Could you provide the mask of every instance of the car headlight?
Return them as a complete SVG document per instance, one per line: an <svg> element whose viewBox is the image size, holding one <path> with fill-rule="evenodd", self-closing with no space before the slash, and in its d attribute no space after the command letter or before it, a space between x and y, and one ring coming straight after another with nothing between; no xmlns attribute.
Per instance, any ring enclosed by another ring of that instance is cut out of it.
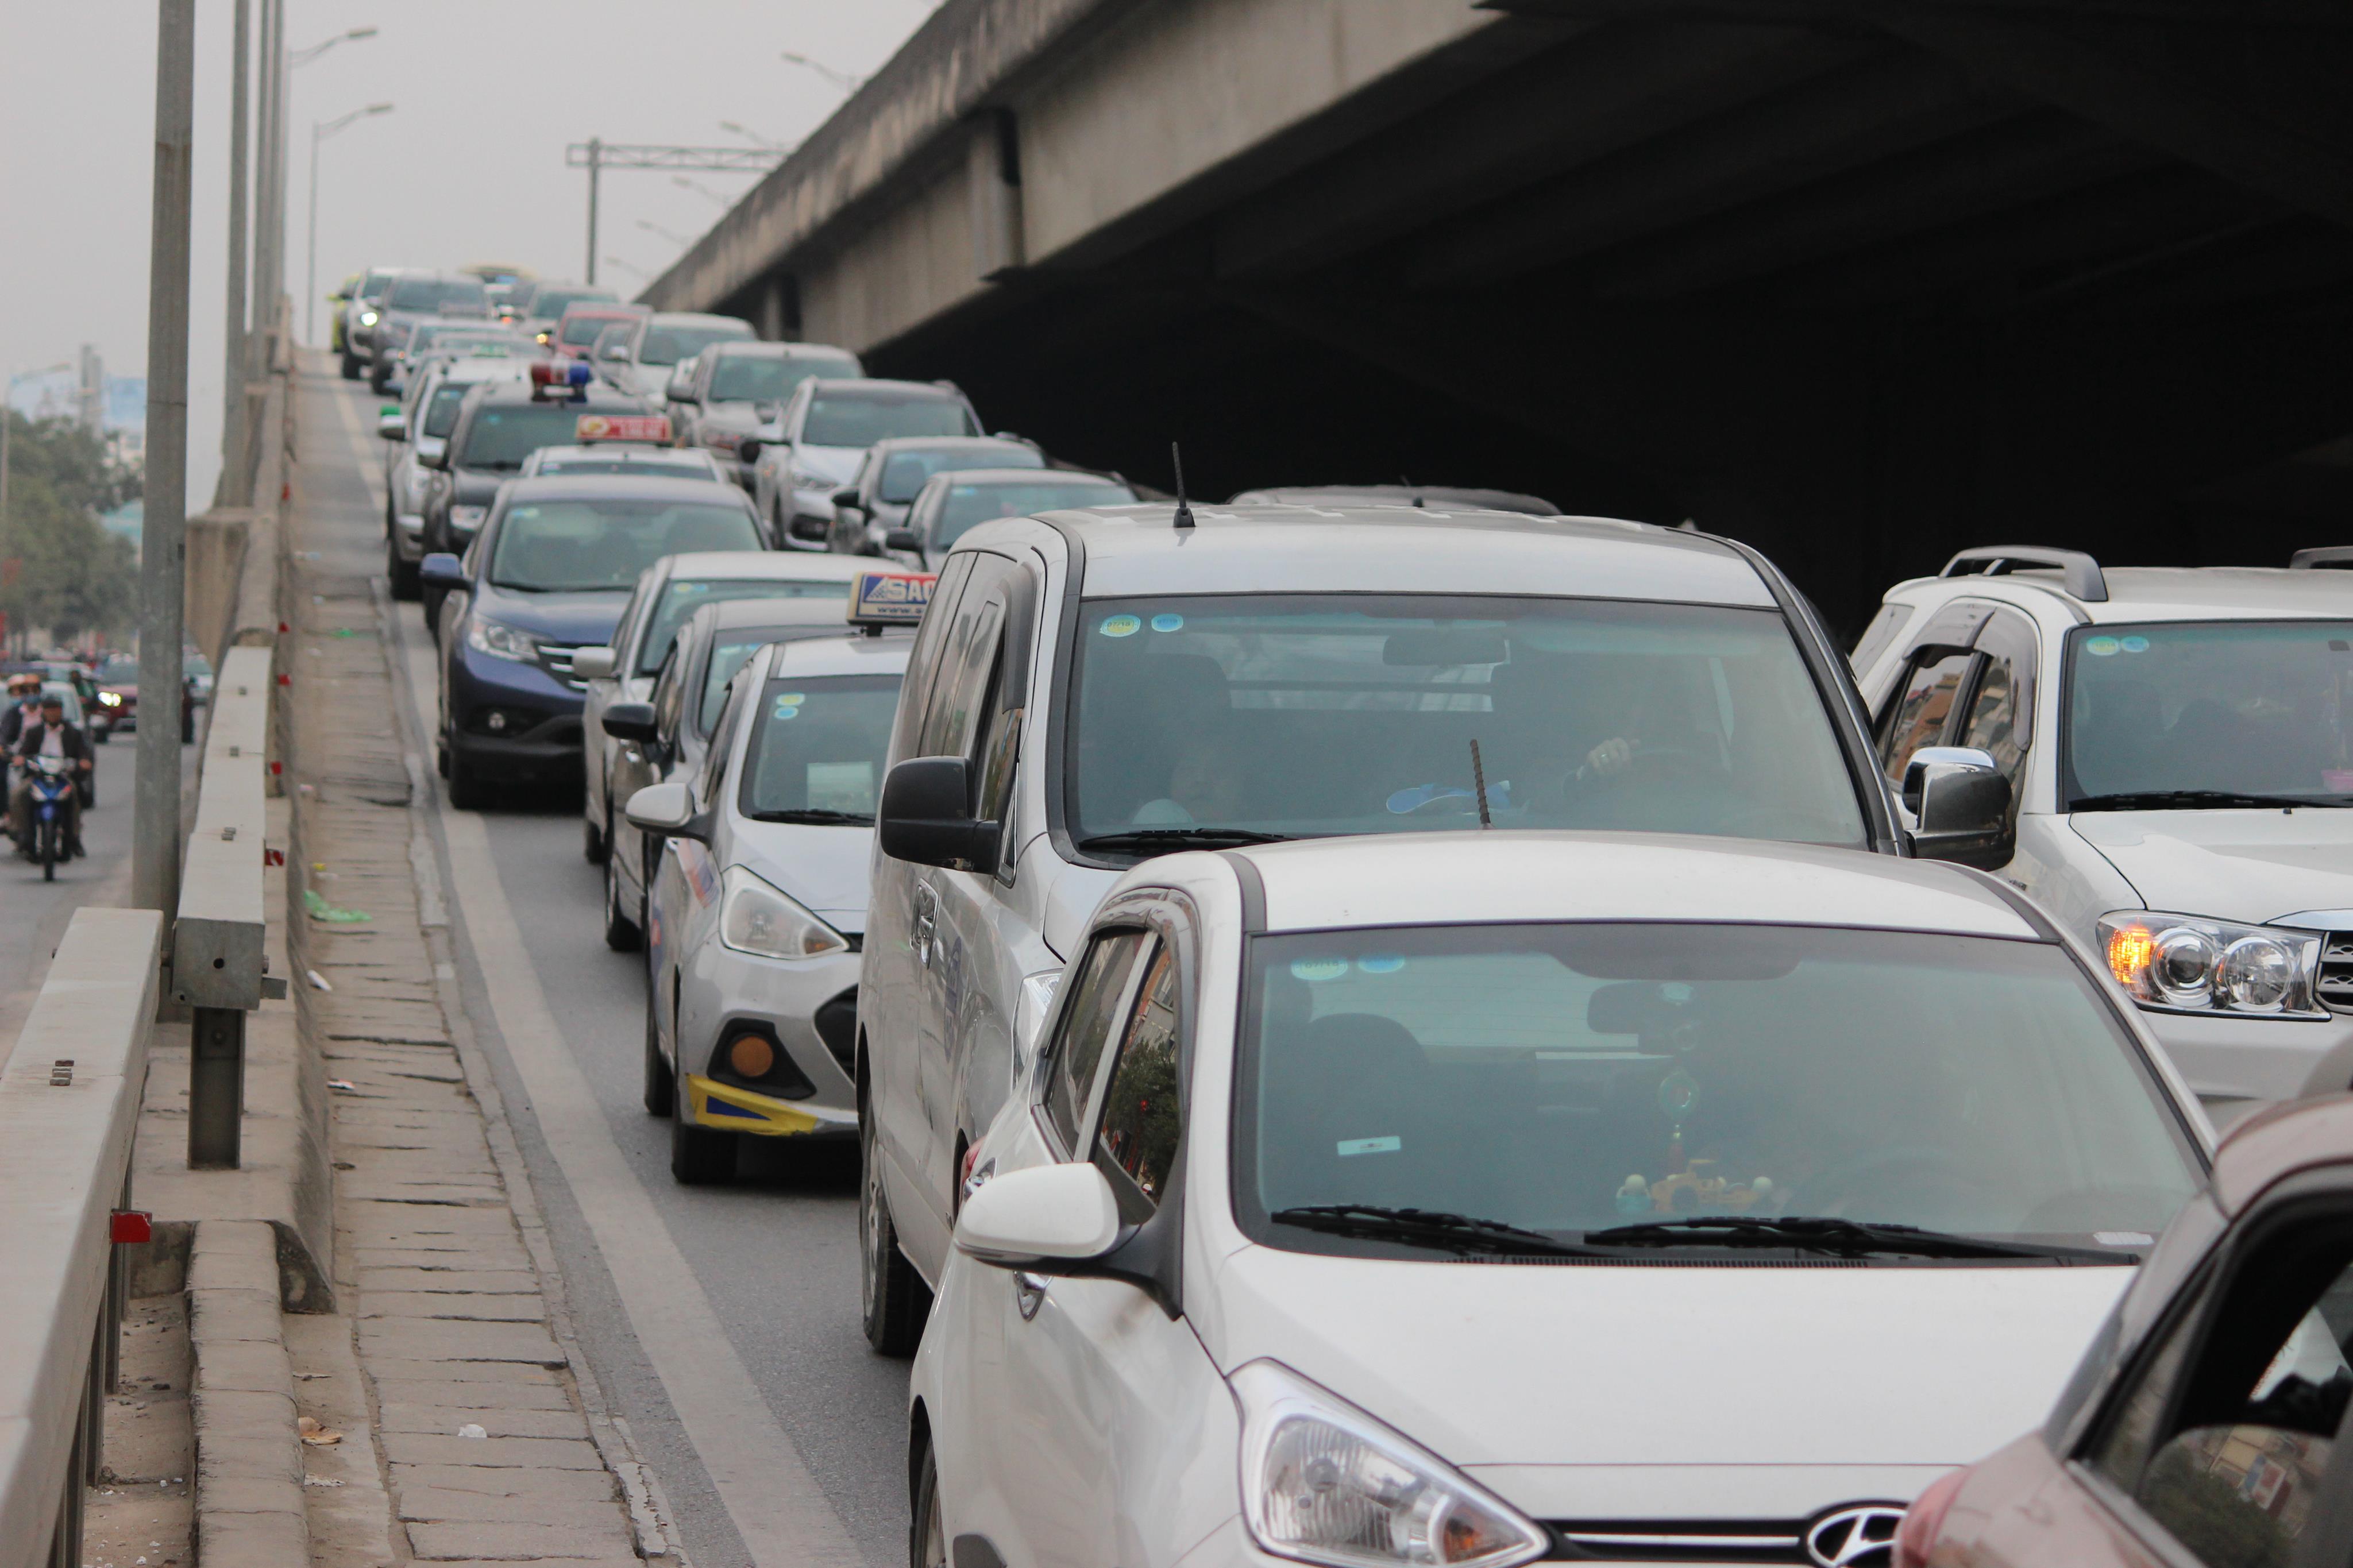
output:
<svg viewBox="0 0 2353 1568"><path fill-rule="evenodd" d="M487 513L487 506L453 504L448 510L448 523L453 530L473 531L480 528Z"/></svg>
<svg viewBox="0 0 2353 1568"><path fill-rule="evenodd" d="M121 693L112 691L103 691L99 694L99 702L104 707L120 707L123 700Z"/></svg>
<svg viewBox="0 0 2353 1568"><path fill-rule="evenodd" d="M849 951L848 941L821 919L740 864L727 869L723 876L720 931L723 945L736 951L765 957L799 959Z"/></svg>
<svg viewBox="0 0 2353 1568"><path fill-rule="evenodd" d="M2103 952L2114 976L2139 1005L2155 1010L2248 1016L2326 1016L2314 994L2322 940L2315 933L2184 915L2127 910L2103 916L2097 923Z"/></svg>
<svg viewBox="0 0 2353 1568"><path fill-rule="evenodd" d="M379 314L375 310L367 310L361 312L358 319L362 326L373 326L379 319Z"/></svg>
<svg viewBox="0 0 2353 1568"><path fill-rule="evenodd" d="M1273 1361L1259 1360L1238 1369L1229 1380L1242 1415L1241 1472L1244 1519L1259 1547L1280 1556L1341 1568L1376 1568L1395 1564L1468 1564L1493 1568L1529 1563L1550 1550L1547 1533L1500 1499L1374 1418Z"/></svg>
<svg viewBox="0 0 2353 1568"><path fill-rule="evenodd" d="M792 484L798 488L830 489L839 488L839 482L823 475L812 472L797 466L792 466L787 468L787 478Z"/></svg>
<svg viewBox="0 0 2353 1568"><path fill-rule="evenodd" d="M470 647L492 657L523 662L536 662L540 637L497 621L479 616L469 616L466 626L466 642Z"/></svg>

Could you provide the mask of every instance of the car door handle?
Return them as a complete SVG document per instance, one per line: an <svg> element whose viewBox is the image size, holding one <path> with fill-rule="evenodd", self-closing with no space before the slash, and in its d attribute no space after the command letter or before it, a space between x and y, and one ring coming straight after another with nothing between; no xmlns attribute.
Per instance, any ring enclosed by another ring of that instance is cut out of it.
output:
<svg viewBox="0 0 2353 1568"><path fill-rule="evenodd" d="M1017 1272L1014 1276L1017 1309L1024 1322L1033 1321L1043 1303L1048 1287L1048 1279L1033 1273Z"/></svg>
<svg viewBox="0 0 2353 1568"><path fill-rule="evenodd" d="M935 931L937 897L936 889L928 882L918 882L914 893L911 934L919 964L928 966Z"/></svg>

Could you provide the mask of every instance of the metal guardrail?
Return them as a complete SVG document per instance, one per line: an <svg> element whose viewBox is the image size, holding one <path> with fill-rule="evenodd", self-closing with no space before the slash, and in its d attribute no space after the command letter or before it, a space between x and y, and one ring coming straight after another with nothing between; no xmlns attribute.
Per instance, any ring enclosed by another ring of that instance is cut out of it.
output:
<svg viewBox="0 0 2353 1568"><path fill-rule="evenodd" d="M77 910L0 1079L0 1568L80 1564L83 1490L100 1470L104 1397L116 1380L124 1282L120 1249L113 1243L112 1211L128 1203L133 1137L140 1113L157 1002L163 919L158 911L90 907Z"/></svg>
<svg viewBox="0 0 2353 1568"><path fill-rule="evenodd" d="M259 645L227 649L216 679L195 823L187 840L173 938L172 996L193 1008L188 1163L192 1168L236 1168L240 1159L246 1015L266 996L285 995L285 979L267 975L264 869L271 649Z"/></svg>

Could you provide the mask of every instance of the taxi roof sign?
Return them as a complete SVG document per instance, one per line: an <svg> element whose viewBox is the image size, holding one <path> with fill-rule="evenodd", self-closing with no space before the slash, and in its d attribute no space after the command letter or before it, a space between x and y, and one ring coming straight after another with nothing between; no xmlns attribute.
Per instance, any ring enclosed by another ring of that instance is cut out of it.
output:
<svg viewBox="0 0 2353 1568"><path fill-rule="evenodd" d="M671 440L671 424L667 416L656 414L583 414L575 420L575 441L583 445L610 442L666 445Z"/></svg>
<svg viewBox="0 0 2353 1568"><path fill-rule="evenodd" d="M875 629L896 626L913 626L920 622L930 599L937 574L870 571L854 577L846 616L850 625Z"/></svg>

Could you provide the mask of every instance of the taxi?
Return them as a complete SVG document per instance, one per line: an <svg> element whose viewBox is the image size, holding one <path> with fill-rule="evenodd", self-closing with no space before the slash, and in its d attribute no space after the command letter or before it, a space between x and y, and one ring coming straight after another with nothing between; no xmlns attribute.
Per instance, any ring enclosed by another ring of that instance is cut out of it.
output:
<svg viewBox="0 0 2353 1568"><path fill-rule="evenodd" d="M849 602L849 634L770 644L756 652L730 685L704 760L686 776L636 791L626 806L630 824L662 841L649 898L644 1104L650 1113L672 1118L671 1173L682 1184L721 1182L732 1175L740 1136L855 1138L858 1120L852 1051L876 801L912 637L864 584Z"/></svg>

